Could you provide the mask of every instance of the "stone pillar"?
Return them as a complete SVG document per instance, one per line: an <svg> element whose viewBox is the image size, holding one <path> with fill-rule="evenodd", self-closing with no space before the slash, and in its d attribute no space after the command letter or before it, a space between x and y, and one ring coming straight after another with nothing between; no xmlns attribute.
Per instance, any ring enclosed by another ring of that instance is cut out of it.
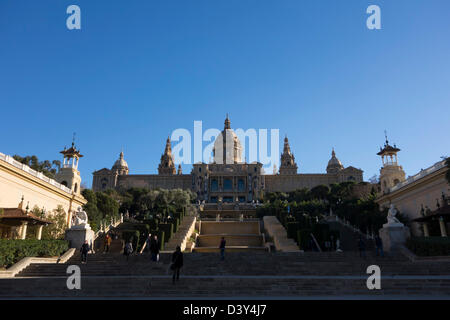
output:
<svg viewBox="0 0 450 320"><path fill-rule="evenodd" d="M425 222L423 224L424 235L425 237L429 237L429 233L428 224L429 223Z"/></svg>
<svg viewBox="0 0 450 320"><path fill-rule="evenodd" d="M39 225L38 227L36 236L37 240L41 240L42 234L43 225Z"/></svg>
<svg viewBox="0 0 450 320"><path fill-rule="evenodd" d="M389 225L385 224L379 231L380 238L382 239L383 246L386 251L392 251L396 249L400 246L405 244L406 240L410 237L410 233L409 228L399 223L400 224Z"/></svg>
<svg viewBox="0 0 450 320"><path fill-rule="evenodd" d="M442 215L439 219L439 222L441 234L442 237L447 237L447 233L445 223L443 218Z"/></svg>
<svg viewBox="0 0 450 320"><path fill-rule="evenodd" d="M28 222L23 222L22 224L21 235L21 239L24 240L26 239L27 227Z"/></svg>

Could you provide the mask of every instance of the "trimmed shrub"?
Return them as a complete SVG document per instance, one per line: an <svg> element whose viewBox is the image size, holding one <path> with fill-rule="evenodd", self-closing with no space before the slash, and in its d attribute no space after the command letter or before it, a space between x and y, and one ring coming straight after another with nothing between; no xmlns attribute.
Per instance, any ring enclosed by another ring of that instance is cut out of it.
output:
<svg viewBox="0 0 450 320"><path fill-rule="evenodd" d="M297 236L297 233L300 229L300 223L298 222L287 222L286 227L287 232L287 236L288 238L296 240Z"/></svg>
<svg viewBox="0 0 450 320"><path fill-rule="evenodd" d="M159 230L158 233L158 238L160 241L160 249L161 251L164 250L164 246L166 241L163 241L161 240L163 239L165 240L165 232L161 230Z"/></svg>
<svg viewBox="0 0 450 320"><path fill-rule="evenodd" d="M419 256L446 256L450 255L450 239L442 237L414 237L407 240L406 244L407 248Z"/></svg>
<svg viewBox="0 0 450 320"><path fill-rule="evenodd" d="M173 231L174 227L172 223L160 223L159 225L159 229L160 231L164 231L165 235L164 239L164 243L168 242L172 236L173 235ZM164 238L159 238L162 239Z"/></svg>
<svg viewBox="0 0 450 320"><path fill-rule="evenodd" d="M312 231L311 229L302 229L298 231L297 232L297 243L299 246L299 248L305 251L307 251L311 249L310 246L310 241L311 237L310 235Z"/></svg>
<svg viewBox="0 0 450 320"><path fill-rule="evenodd" d="M0 240L0 267L9 267L15 263L26 257L38 257L59 256L69 249L69 245L68 241L62 240L8 240Z"/></svg>

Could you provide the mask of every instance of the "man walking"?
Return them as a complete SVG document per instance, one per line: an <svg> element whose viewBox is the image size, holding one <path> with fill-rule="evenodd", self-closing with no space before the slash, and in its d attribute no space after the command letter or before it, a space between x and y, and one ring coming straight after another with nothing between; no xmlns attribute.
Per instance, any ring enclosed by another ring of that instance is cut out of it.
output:
<svg viewBox="0 0 450 320"><path fill-rule="evenodd" d="M151 260L157 262L159 257L159 255L160 243L159 243L157 235L154 235L154 237L150 244Z"/></svg>
<svg viewBox="0 0 450 320"><path fill-rule="evenodd" d="M221 258L222 262L225 258L225 251L226 241L224 237L222 237L219 248L220 248Z"/></svg>
<svg viewBox="0 0 450 320"><path fill-rule="evenodd" d="M366 245L361 235L358 242L359 254L360 252L360 257L362 257L366 258Z"/></svg>
<svg viewBox="0 0 450 320"><path fill-rule="evenodd" d="M81 255L81 262L83 263L87 263L87 257L89 250L90 252L90 247L88 241L89 240L85 240L83 244L80 249Z"/></svg>
<svg viewBox="0 0 450 320"><path fill-rule="evenodd" d="M384 257L383 246L382 240L379 236L378 233L375 237L376 252L376 256L379 256L381 253L381 257Z"/></svg>
<svg viewBox="0 0 450 320"><path fill-rule="evenodd" d="M176 283L174 282L179 280L179 278L180 270L183 265L183 254L182 254L180 246L177 246L175 251L172 256L172 263L171 268L173 272L173 278L172 276L173 284L175 284Z"/></svg>

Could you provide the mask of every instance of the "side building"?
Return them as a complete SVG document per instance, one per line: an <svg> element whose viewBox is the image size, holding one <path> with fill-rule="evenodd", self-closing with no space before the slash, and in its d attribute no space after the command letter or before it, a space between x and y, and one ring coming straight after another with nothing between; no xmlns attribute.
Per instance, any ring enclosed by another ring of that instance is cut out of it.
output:
<svg viewBox="0 0 450 320"><path fill-rule="evenodd" d="M376 199L381 209L387 209L392 203L398 211L410 221L410 226L412 234L416 236L420 236L424 235L423 225L418 222L413 221L419 219L427 215L427 212L432 212L446 206L450 198L450 186L445 176L448 168L445 164L445 160L440 161L410 177L406 178L402 167L398 163L397 153L401 150L394 145L392 147L386 137L386 142L383 148L377 153L382 159L382 166L380 170L381 195ZM443 224L443 228L449 230L450 221L446 220Z"/></svg>
<svg viewBox="0 0 450 320"><path fill-rule="evenodd" d="M64 211L66 217L67 227L71 227L72 214L77 211L78 207L83 206L87 202L80 193L81 176L78 170L78 161L82 156L72 143L72 148L61 151L63 155L63 163L55 177L55 179L51 179L43 174L32 169L28 166L17 161L11 156L0 153L0 209L3 213L0 216L0 234L1 238L13 238L20 237L24 238L26 234L26 225L45 224L45 219L38 218L30 212L35 206L45 212L46 217L60 206Z"/></svg>

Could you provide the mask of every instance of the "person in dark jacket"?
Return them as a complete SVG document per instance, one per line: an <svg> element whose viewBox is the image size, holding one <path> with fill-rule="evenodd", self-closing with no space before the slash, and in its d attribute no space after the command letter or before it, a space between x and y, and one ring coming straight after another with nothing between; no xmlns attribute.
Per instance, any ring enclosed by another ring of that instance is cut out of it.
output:
<svg viewBox="0 0 450 320"><path fill-rule="evenodd" d="M81 255L81 262L83 263L87 263L87 257L89 250L90 252L90 247L88 242L86 239L85 241L81 247L80 249Z"/></svg>
<svg viewBox="0 0 450 320"><path fill-rule="evenodd" d="M173 276L172 278L174 285L176 279L178 282L179 278L180 270L183 265L183 254L182 254L180 246L177 246L176 250L175 251L172 255L172 263L171 268L173 272Z"/></svg>
<svg viewBox="0 0 450 320"><path fill-rule="evenodd" d="M358 242L358 247L360 255L360 257L362 257L366 258L366 245L361 235Z"/></svg>
<svg viewBox="0 0 450 320"><path fill-rule="evenodd" d="M154 237L151 242L150 244L151 260L157 262L158 260L160 245L157 235L154 235Z"/></svg>
<svg viewBox="0 0 450 320"><path fill-rule="evenodd" d="M221 256L221 260L224 260L225 258L225 253L226 241L224 237L222 237L219 248L220 250Z"/></svg>
<svg viewBox="0 0 450 320"><path fill-rule="evenodd" d="M382 239L380 238L378 234L375 237L376 252L376 256L379 256L381 253L381 257L383 257L384 256L383 247Z"/></svg>

